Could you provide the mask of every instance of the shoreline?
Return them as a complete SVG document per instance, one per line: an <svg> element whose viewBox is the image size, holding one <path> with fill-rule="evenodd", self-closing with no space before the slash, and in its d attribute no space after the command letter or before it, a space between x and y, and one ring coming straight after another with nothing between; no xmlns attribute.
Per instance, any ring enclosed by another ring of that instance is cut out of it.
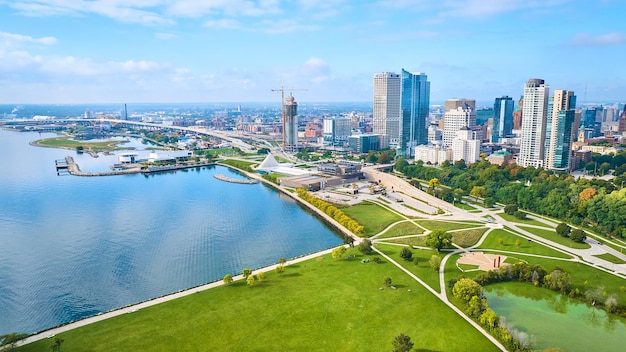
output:
<svg viewBox="0 0 626 352"><path fill-rule="evenodd" d="M124 314L129 314L144 308L150 307L155 305L224 285L223 281L218 280L201 285L185 289L158 297L111 310L70 322L34 333L25 339L18 342L16 346L20 346L44 339L53 337L58 334L117 316ZM361 238L355 235L329 216L316 207L301 199L294 193L290 192L275 184L269 181L264 179L258 174L253 174L230 165L215 163L214 165L222 166L233 169L247 177L270 186L283 194L287 195L306 208L310 210L334 230L338 232L354 239L356 244L360 243ZM287 266L331 253L335 247L329 248L290 259L283 265ZM273 270L280 264L276 263L271 265L254 269L253 273ZM233 281L237 281L243 279L243 275L239 274L233 277Z"/></svg>

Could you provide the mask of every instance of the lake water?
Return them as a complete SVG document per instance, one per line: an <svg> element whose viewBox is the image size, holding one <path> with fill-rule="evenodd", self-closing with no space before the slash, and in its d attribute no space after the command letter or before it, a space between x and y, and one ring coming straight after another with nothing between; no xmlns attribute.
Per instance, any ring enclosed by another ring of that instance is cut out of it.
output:
<svg viewBox="0 0 626 352"><path fill-rule="evenodd" d="M17 331L31 333L113 309L221 279L226 273L239 274L244 267L256 268L275 263L281 257L292 258L341 244L341 238L325 224L290 198L263 184L248 185L223 182L213 178L214 174L221 173L233 178L242 178L240 174L223 167L209 167L157 174L96 177L57 176L53 161L72 155L83 171L103 171L117 161L116 156L93 158L87 154L76 155L75 151L28 146L29 141L54 135L0 131L0 149L3 153L0 175L0 334Z"/></svg>
<svg viewBox="0 0 626 352"><path fill-rule="evenodd" d="M611 315L602 310L593 308L576 300L570 299L547 289L530 287L525 283L508 283L503 285L497 284L486 286L485 291L489 306L500 316L504 316L507 323L530 337L535 349L544 349L550 347L557 347L569 352L606 351L623 351L626 341L626 319ZM522 296L519 292L528 292L529 288L531 292L526 296Z"/></svg>

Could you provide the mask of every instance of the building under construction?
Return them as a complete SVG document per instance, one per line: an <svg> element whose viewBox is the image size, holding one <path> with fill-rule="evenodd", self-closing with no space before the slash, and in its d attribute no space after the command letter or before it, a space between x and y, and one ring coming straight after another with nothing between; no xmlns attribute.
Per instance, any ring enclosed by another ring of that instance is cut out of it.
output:
<svg viewBox="0 0 626 352"><path fill-rule="evenodd" d="M298 132L297 109L298 104L297 103L292 95L286 97L283 108L284 113L283 116L283 150L286 152L297 152L298 148Z"/></svg>

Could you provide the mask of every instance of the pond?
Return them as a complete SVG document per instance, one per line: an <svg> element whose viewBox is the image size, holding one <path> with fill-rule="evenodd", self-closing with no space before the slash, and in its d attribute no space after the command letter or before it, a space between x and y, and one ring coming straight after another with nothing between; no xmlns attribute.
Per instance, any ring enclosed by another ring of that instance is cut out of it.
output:
<svg viewBox="0 0 626 352"><path fill-rule="evenodd" d="M613 315L609 315L603 310L593 308L579 301L571 299L549 290L535 287L526 283L503 283L485 286L485 295L491 308L500 316L504 317L507 324L519 331L520 336L529 338L534 349L544 349L550 347L557 347L565 351L623 351L626 340L626 319Z"/></svg>

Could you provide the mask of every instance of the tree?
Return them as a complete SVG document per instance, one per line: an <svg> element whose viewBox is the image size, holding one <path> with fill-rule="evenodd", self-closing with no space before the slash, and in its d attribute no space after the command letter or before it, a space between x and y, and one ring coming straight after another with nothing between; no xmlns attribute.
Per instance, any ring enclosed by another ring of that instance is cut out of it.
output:
<svg viewBox="0 0 626 352"><path fill-rule="evenodd" d="M54 352L59 352L61 351L61 347L64 341L64 340L58 337L55 337L53 344L50 347L50 349Z"/></svg>
<svg viewBox="0 0 626 352"><path fill-rule="evenodd" d="M1 351L4 347L8 347L8 350L11 350L15 348L16 343L28 337L30 335L22 333L17 333L13 332L13 333L6 334L4 335L0 335L0 349Z"/></svg>
<svg viewBox="0 0 626 352"><path fill-rule="evenodd" d="M333 249L331 254L333 259L338 259L342 258L343 254L346 252L346 248L342 246L341 246Z"/></svg>
<svg viewBox="0 0 626 352"><path fill-rule="evenodd" d="M504 239L502 238L498 238L498 244L499 246L503 246L504 242Z"/></svg>
<svg viewBox="0 0 626 352"><path fill-rule="evenodd" d="M265 275L263 271L261 271L256 274L256 278L259 282L264 281L265 277Z"/></svg>
<svg viewBox="0 0 626 352"><path fill-rule="evenodd" d="M475 296L482 298L483 296L482 290L482 286L475 281L471 279L467 278L462 278L455 283L452 292L454 297L463 301L467 303Z"/></svg>
<svg viewBox="0 0 626 352"><path fill-rule="evenodd" d="M569 237L571 229L571 227L565 223L559 223L556 228L556 233L563 237Z"/></svg>
<svg viewBox="0 0 626 352"><path fill-rule="evenodd" d="M438 178L433 178L428 181L429 188L433 189L437 188L440 184L440 182Z"/></svg>
<svg viewBox="0 0 626 352"><path fill-rule="evenodd" d="M413 264L416 266L420 265L419 264L419 260L420 262L419 257L418 259L417 257L413 259Z"/></svg>
<svg viewBox="0 0 626 352"><path fill-rule="evenodd" d="M407 247L403 247L400 253L400 257L408 261L409 260L411 260L412 256L412 251Z"/></svg>
<svg viewBox="0 0 626 352"><path fill-rule="evenodd" d="M521 242L519 239L515 241L515 244L518 249L521 245Z"/></svg>
<svg viewBox="0 0 626 352"><path fill-rule="evenodd" d="M285 269L284 265L280 264L276 266L275 271L276 273L280 274L284 272L285 270Z"/></svg>
<svg viewBox="0 0 626 352"><path fill-rule="evenodd" d="M581 243L585 242L586 238L585 232L583 230L579 229L574 229L571 231L570 238L574 241L580 243Z"/></svg>
<svg viewBox="0 0 626 352"><path fill-rule="evenodd" d="M395 337L392 343L394 348L392 352L408 352L412 349L414 345L411 341L410 337L402 333L401 334Z"/></svg>
<svg viewBox="0 0 626 352"><path fill-rule="evenodd" d="M479 198L484 198L486 195L486 190L484 186L475 186L471 189L470 194L471 196L475 198L476 202L478 199Z"/></svg>
<svg viewBox="0 0 626 352"><path fill-rule="evenodd" d="M518 206L515 204L507 204L504 208L504 212L509 215L514 215L515 212L518 211Z"/></svg>
<svg viewBox="0 0 626 352"><path fill-rule="evenodd" d="M439 271L441 263L441 259L440 257L436 255L432 255L430 261L429 259L429 263L431 267L434 271Z"/></svg>
<svg viewBox="0 0 626 352"><path fill-rule="evenodd" d="M226 274L223 279L224 284L229 284L233 282L233 278L231 274Z"/></svg>
<svg viewBox="0 0 626 352"><path fill-rule="evenodd" d="M248 275L246 281L248 286L254 286L255 284L256 279L255 279L254 275Z"/></svg>
<svg viewBox="0 0 626 352"><path fill-rule="evenodd" d="M365 239L359 243L358 248L360 252L367 255L371 254L373 251L371 242L369 239Z"/></svg>
<svg viewBox="0 0 626 352"><path fill-rule="evenodd" d="M279 264L284 265L286 263L286 259L282 257L280 257L278 262Z"/></svg>
<svg viewBox="0 0 626 352"><path fill-rule="evenodd" d="M243 277L247 279L252 273L252 270L248 268L244 268L242 271L242 273Z"/></svg>
<svg viewBox="0 0 626 352"><path fill-rule="evenodd" d="M385 277L384 280L384 285L388 287L392 285L392 279L389 277Z"/></svg>
<svg viewBox="0 0 626 352"><path fill-rule="evenodd" d="M452 242L452 234L449 233L443 230L434 230L426 236L425 244L430 247L438 251L439 252L441 248L448 247Z"/></svg>
<svg viewBox="0 0 626 352"><path fill-rule="evenodd" d="M525 219L526 219L526 213L518 210L519 211L515 211L513 215L518 219L522 220Z"/></svg>

